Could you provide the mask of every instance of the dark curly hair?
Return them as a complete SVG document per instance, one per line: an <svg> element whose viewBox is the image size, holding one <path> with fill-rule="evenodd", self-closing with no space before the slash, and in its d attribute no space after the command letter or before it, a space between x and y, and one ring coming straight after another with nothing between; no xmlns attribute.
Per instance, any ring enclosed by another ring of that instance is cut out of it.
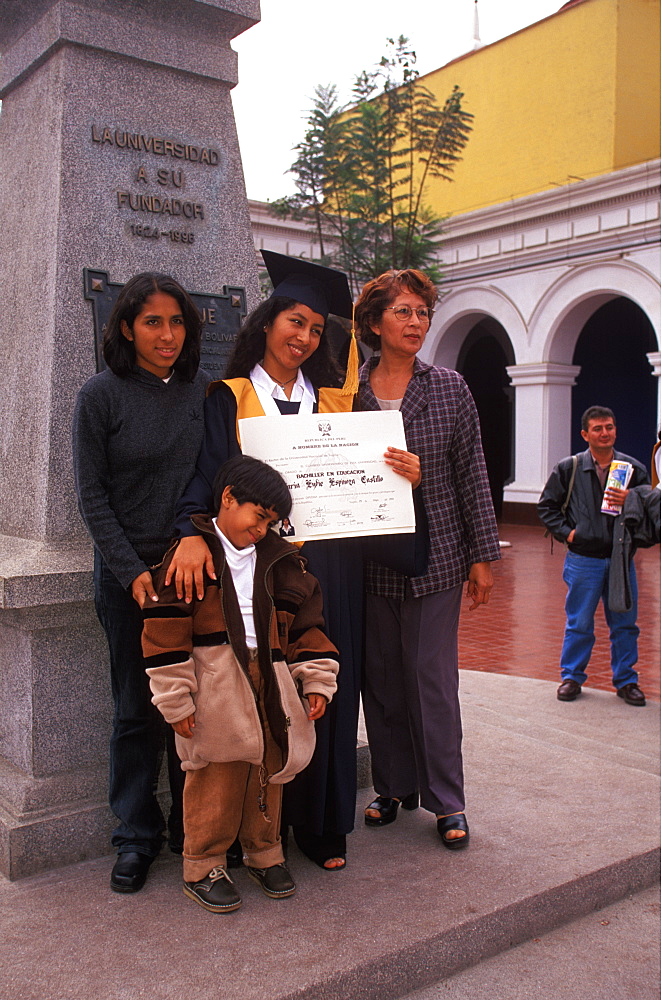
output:
<svg viewBox="0 0 662 1000"><path fill-rule="evenodd" d="M195 305L189 295L175 279L159 272L143 272L131 278L122 288L112 311L103 340L103 356L108 367L119 377L126 377L136 365L135 345L123 335L121 328L122 322L126 322L129 328L133 330L133 324L148 298L155 293L162 292L173 297L181 308L186 334L183 348L173 367L186 381L192 381L199 367L200 351L201 318Z"/></svg>
<svg viewBox="0 0 662 1000"><path fill-rule="evenodd" d="M272 324L279 314L297 304L296 300L280 296L272 296L251 312L242 325L232 354L228 362L224 378L248 378L253 367L263 359L266 345L265 327ZM329 339L323 332L319 345L313 354L301 365L301 369L315 388L326 387L336 387L342 385L342 375L338 366L330 352Z"/></svg>
<svg viewBox="0 0 662 1000"><path fill-rule="evenodd" d="M357 330L363 343L372 350L380 350L380 337L372 331L372 326L378 324L384 311L403 290L420 296L431 311L438 298L437 290L432 281L421 271L414 269L390 270L371 280L363 288L355 306L355 319Z"/></svg>

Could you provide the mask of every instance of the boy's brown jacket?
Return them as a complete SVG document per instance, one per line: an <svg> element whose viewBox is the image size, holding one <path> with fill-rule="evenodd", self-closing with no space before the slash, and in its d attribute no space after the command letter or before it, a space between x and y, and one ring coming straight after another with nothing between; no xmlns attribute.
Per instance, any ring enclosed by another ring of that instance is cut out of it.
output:
<svg viewBox="0 0 662 1000"><path fill-rule="evenodd" d="M194 736L190 739L175 738L183 770L203 768L209 762L245 761L257 765L263 764L264 750L263 725L267 724L283 753L283 769L267 778L274 783L286 783L308 764L315 746L315 732L300 695L318 693L330 700L336 689L337 651L323 632L322 599L318 581L306 571L297 549L271 531L256 546L253 609L258 646L258 662L264 682L264 720L249 675L243 621L224 552L208 514L191 518L211 549L218 580L205 579L205 595L189 604L177 598L174 586L165 587L163 581L175 547L153 573L159 604L151 602L143 609L143 650L154 703L170 724L195 714Z"/></svg>

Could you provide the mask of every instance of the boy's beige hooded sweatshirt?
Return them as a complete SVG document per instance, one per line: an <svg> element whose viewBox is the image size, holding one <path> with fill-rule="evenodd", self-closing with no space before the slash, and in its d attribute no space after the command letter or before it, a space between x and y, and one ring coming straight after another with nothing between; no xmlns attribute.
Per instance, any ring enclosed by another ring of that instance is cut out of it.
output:
<svg viewBox="0 0 662 1000"><path fill-rule="evenodd" d="M175 546L153 573L159 603L149 602L143 610L143 651L155 705L170 724L195 715L194 735L191 739L175 738L183 770L203 768L209 762L245 761L258 766L264 762L264 728L266 724L283 753L283 769L267 777L273 783L286 783L307 766L315 746L314 723L307 719L308 707L301 696L316 693L330 700L336 689L337 650L323 632L322 599L318 581L305 570L305 561L294 546L271 531L256 546L253 608L258 645L258 662L264 682L263 707L258 702L249 674L243 622L229 568L209 515L191 518L212 551L217 580L206 577L204 598L187 603L177 598L174 586L165 587L163 582Z"/></svg>

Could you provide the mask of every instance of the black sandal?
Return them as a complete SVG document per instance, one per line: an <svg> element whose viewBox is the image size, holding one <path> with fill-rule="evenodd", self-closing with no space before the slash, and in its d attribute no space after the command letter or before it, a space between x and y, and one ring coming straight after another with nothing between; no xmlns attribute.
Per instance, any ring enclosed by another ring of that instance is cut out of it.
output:
<svg viewBox="0 0 662 1000"><path fill-rule="evenodd" d="M411 811L417 809L419 805L419 797L418 792L414 792L400 799L393 797L387 797L378 795L375 800L366 807L366 810L374 810L380 813L379 818L372 817L364 814L365 825L378 827L387 825L396 820L398 808L401 804L403 808Z"/></svg>
<svg viewBox="0 0 662 1000"><path fill-rule="evenodd" d="M464 813L437 818L437 830L442 840L443 845L450 850L457 850L465 848L468 844L470 838L468 825ZM446 834L454 830L459 830L464 832L464 836L462 837L448 839Z"/></svg>
<svg viewBox="0 0 662 1000"><path fill-rule="evenodd" d="M340 872L346 867L346 836L338 834L326 834L318 835L308 832L304 827L294 826L293 831L295 841L298 847L306 857L325 871L330 872ZM326 861L339 858L343 861L342 865L331 867L326 867Z"/></svg>

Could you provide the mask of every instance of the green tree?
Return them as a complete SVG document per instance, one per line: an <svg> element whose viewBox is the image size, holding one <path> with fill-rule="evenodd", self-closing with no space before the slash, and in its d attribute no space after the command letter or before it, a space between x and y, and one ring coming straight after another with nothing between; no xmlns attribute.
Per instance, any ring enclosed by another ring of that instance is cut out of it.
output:
<svg viewBox="0 0 662 1000"><path fill-rule="evenodd" d="M369 278L389 268L419 267L437 281L440 275L436 261L436 247L442 224L425 203L426 189L431 177L449 180L468 140L473 116L462 108L462 93L456 85L441 108L430 90L421 84L415 67L416 57L406 38L389 39L387 52L373 71L362 71L355 79L350 106L339 105L335 86L317 87L304 138L295 148L297 156L291 168L296 180L297 193L272 204L274 214L308 220L317 234L322 262L346 269L355 292Z"/></svg>

